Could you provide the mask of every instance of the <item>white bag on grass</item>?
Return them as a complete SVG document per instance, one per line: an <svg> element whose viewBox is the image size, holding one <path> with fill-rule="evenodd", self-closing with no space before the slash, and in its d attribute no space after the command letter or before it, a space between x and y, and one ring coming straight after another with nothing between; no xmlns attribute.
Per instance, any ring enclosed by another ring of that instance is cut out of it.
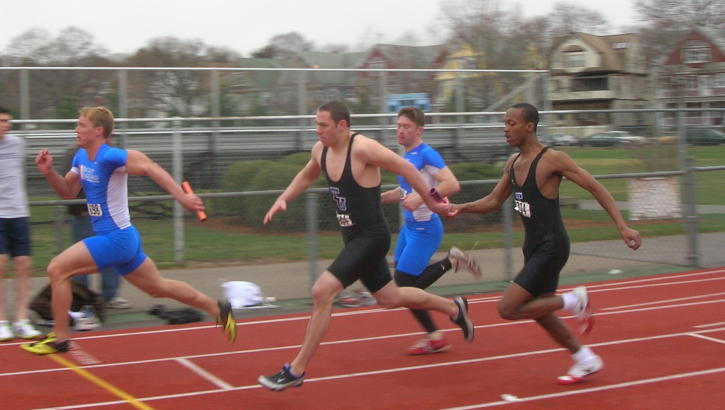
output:
<svg viewBox="0 0 725 410"><path fill-rule="evenodd" d="M265 303L265 299L259 286L254 283L246 281L229 281L222 284L226 297L229 301L233 309L241 309L252 306L260 305Z"/></svg>

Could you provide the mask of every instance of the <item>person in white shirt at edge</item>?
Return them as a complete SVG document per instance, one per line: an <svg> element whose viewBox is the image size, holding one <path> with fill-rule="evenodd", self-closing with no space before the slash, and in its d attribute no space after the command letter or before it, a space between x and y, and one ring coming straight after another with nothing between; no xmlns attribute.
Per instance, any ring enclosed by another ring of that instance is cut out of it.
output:
<svg viewBox="0 0 725 410"><path fill-rule="evenodd" d="M12 126L12 115L6 108L0 107L0 341L8 341L14 338L31 339L39 337L41 333L32 326L28 318L28 307L30 300L32 264L31 247L30 217L25 184L25 142L22 138L8 134ZM5 278L11 258L14 272L15 298L15 320L11 327L5 309Z"/></svg>

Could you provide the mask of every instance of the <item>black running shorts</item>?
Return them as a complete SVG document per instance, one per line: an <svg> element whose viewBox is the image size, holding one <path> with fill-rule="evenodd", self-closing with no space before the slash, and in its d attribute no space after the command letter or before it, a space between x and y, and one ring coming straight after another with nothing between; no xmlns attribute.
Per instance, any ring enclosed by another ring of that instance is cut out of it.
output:
<svg viewBox="0 0 725 410"><path fill-rule="evenodd" d="M361 230L343 230L343 240L345 245L328 269L346 288L359 279L371 293L377 292L391 281L391 273L386 257L390 247L391 239L387 225L381 224Z"/></svg>
<svg viewBox="0 0 725 410"><path fill-rule="evenodd" d="M542 294L553 293L557 290L560 272L568 260L570 248L568 239L562 240L556 240L554 235L546 235L539 241L532 244L526 244L524 247L524 253L525 265L513 281L534 296L538 296Z"/></svg>

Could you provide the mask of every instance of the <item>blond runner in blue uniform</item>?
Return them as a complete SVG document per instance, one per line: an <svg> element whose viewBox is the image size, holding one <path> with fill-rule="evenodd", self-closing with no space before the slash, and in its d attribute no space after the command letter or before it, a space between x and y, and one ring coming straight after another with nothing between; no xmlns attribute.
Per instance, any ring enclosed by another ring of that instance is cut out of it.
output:
<svg viewBox="0 0 725 410"><path fill-rule="evenodd" d="M47 149L41 150L35 160L38 168L55 191L65 199L74 199L82 187L87 197L87 207L96 235L79 241L52 259L47 269L50 278L52 294L53 330L40 342L20 345L24 350L36 354L48 354L68 351L70 336L68 312L72 299L70 281L72 276L92 273L111 266L129 282L151 296L172 298L190 306L204 310L217 319L230 341L236 339L236 326L229 301L217 301L193 288L188 283L163 278L152 260L143 253L140 236L130 220L127 197L127 174L148 177L174 197L182 206L191 211L203 211L204 206L200 198L195 195L185 193L167 172L144 154L138 151L112 147L106 144L112 133L114 121L112 113L104 107L87 107L82 109L75 130L80 148L74 157L71 170L63 177L53 169L53 157Z"/></svg>

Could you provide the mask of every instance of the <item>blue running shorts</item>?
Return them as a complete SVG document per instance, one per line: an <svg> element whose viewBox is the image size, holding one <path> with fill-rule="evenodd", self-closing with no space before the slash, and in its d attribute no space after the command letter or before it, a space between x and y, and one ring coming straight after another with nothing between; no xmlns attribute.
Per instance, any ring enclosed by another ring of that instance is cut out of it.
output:
<svg viewBox="0 0 725 410"><path fill-rule="evenodd" d="M108 233L96 235L83 240L89 251L99 270L101 270L107 267L111 267L120 275L126 275L134 271L144 262L147 257L143 251L140 236L134 225L124 229L112 231Z"/></svg>
<svg viewBox="0 0 725 410"><path fill-rule="evenodd" d="M439 218L435 218L430 221L412 223L407 220L401 229L394 254L394 259L396 262L396 270L411 275L417 276L421 274L429 264L430 259L440 246L443 236L443 224Z"/></svg>

